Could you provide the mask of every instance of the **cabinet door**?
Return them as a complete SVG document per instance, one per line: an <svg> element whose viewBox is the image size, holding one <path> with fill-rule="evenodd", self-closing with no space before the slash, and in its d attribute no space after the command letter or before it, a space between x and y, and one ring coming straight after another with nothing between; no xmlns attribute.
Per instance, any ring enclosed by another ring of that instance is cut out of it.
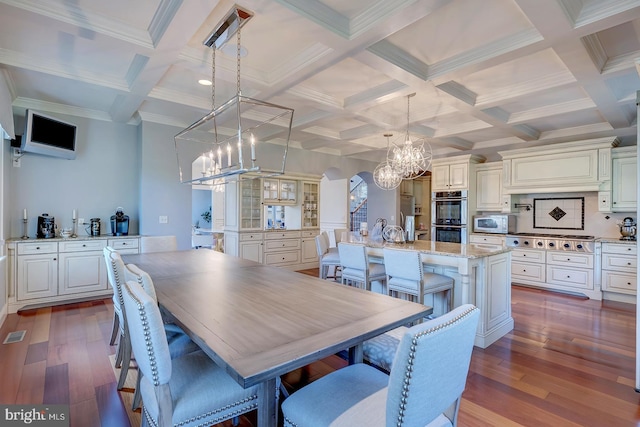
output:
<svg viewBox="0 0 640 427"><path fill-rule="evenodd" d="M302 240L302 262L307 263L318 262L318 257L314 238L307 238Z"/></svg>
<svg viewBox="0 0 640 427"><path fill-rule="evenodd" d="M241 258L257 262L262 264L263 250L263 245L261 241L259 242L241 242L239 246L240 250L240 256Z"/></svg>
<svg viewBox="0 0 640 427"><path fill-rule="evenodd" d="M56 254L42 254L40 255L32 255L18 256L17 261L17 299L22 300L55 296L57 295L57 282L58 284L57 269L58 263Z"/></svg>
<svg viewBox="0 0 640 427"><path fill-rule="evenodd" d="M61 253L59 257L59 273L58 282L60 295L106 290L107 284L106 266L102 252L94 251L96 252L83 252Z"/></svg>
<svg viewBox="0 0 640 427"><path fill-rule="evenodd" d="M476 188L477 210L497 211L501 211L503 206L502 189L502 169L491 169L489 170L478 170L476 174Z"/></svg>
<svg viewBox="0 0 640 427"><path fill-rule="evenodd" d="M265 203L270 202L277 202L279 198L279 183L277 179L268 179L264 178L263 181L263 198Z"/></svg>
<svg viewBox="0 0 640 427"><path fill-rule="evenodd" d="M241 180L240 195L240 228L244 230L258 229L262 229L262 204L260 194L260 179ZM268 184L270 189L272 184Z"/></svg>
<svg viewBox="0 0 640 427"><path fill-rule="evenodd" d="M303 187L302 216L303 214L302 223L302 228L319 228L319 184L316 182L303 182Z"/></svg>
<svg viewBox="0 0 640 427"><path fill-rule="evenodd" d="M637 206L637 161L635 156L621 158L613 158L612 197L612 209L614 212L619 211L635 211Z"/></svg>
<svg viewBox="0 0 640 427"><path fill-rule="evenodd" d="M468 164L454 164L450 165L449 178L449 188L453 190L459 190L468 189Z"/></svg>
<svg viewBox="0 0 640 427"><path fill-rule="evenodd" d="M445 191L449 189L449 165L438 165L432 167L432 191Z"/></svg>
<svg viewBox="0 0 640 427"><path fill-rule="evenodd" d="M297 182L293 180L279 180L279 198L282 203L295 204L297 196Z"/></svg>

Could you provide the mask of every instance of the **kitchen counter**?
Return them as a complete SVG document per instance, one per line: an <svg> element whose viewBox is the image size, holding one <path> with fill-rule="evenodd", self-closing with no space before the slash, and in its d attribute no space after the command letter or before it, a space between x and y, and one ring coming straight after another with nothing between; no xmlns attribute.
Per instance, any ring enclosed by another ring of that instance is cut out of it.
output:
<svg viewBox="0 0 640 427"><path fill-rule="evenodd" d="M24 242L22 243L47 242L59 242L79 240L101 240L116 239L137 238L141 236L137 235L118 236L106 235L94 236L86 235L79 235L73 239L72 237L66 238L61 237L47 238L37 238L31 237L28 239L23 239L20 237L15 237L7 239L5 243L17 243Z"/></svg>
<svg viewBox="0 0 640 427"><path fill-rule="evenodd" d="M468 303L473 304L481 310L481 320L476 333L475 345L482 348L487 347L513 329L514 321L511 315L511 249L502 245L470 244L463 244L427 241L415 241L411 243L397 244L391 243L350 232L346 241L366 245L371 262L383 263L383 248L387 247L419 251L426 271L445 275L454 279L454 294L453 298L455 307Z"/></svg>
<svg viewBox="0 0 640 427"><path fill-rule="evenodd" d="M620 240L620 238L609 238L603 237L601 238L597 238L596 240L597 242L606 243L627 244L632 245L636 245L638 241L632 240Z"/></svg>

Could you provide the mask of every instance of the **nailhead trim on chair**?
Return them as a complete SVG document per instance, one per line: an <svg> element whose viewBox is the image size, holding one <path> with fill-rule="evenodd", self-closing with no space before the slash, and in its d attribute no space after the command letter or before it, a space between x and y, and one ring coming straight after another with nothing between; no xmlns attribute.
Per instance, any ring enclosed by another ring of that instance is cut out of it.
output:
<svg viewBox="0 0 640 427"><path fill-rule="evenodd" d="M404 419L404 413L406 406L407 398L409 394L412 376L413 367L416 349L420 339L437 331L447 328L461 320L477 309L478 308L474 307L469 309L447 322L421 332L413 337L412 340L411 350L409 355L409 359L405 368L405 376L397 423L397 427L402 427Z"/></svg>
<svg viewBox="0 0 640 427"><path fill-rule="evenodd" d="M232 408L241 405L257 400L257 395L254 395L247 398L219 409L180 422L175 426L183 426L193 422ZM239 408L229 414L192 426L193 427L206 427L243 414L258 408L258 403L253 403L246 407ZM158 427L157 426L156 420L153 419L143 406L144 411L144 415L150 425Z"/></svg>

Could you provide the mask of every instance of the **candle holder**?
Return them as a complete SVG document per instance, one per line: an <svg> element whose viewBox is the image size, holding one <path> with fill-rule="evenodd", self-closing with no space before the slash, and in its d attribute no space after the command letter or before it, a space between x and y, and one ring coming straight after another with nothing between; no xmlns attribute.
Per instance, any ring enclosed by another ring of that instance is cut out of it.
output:
<svg viewBox="0 0 640 427"><path fill-rule="evenodd" d="M28 223L28 219L24 218L26 219L23 219L23 234L21 238L24 239L29 239L29 236L27 235Z"/></svg>
<svg viewBox="0 0 640 427"><path fill-rule="evenodd" d="M74 218L72 221L73 222L71 238L76 238L77 236L77 222L78 220Z"/></svg>

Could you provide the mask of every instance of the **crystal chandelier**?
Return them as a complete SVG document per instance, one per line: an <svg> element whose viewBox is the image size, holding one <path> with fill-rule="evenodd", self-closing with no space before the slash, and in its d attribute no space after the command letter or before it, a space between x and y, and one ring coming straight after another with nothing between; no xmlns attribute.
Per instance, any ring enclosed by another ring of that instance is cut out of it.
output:
<svg viewBox="0 0 640 427"><path fill-rule="evenodd" d="M394 169L389 159L390 146L389 139L393 134L383 134L387 139L387 154L384 161L379 164L374 171L373 176L375 184L380 188L384 190L392 190L396 188L400 185L402 178Z"/></svg>
<svg viewBox="0 0 640 427"><path fill-rule="evenodd" d="M212 48L212 88L211 92L212 108L210 112L179 133L174 137L180 178L181 183L201 184L210 183L216 191L223 187L226 177L248 173L276 175L284 173L293 117L293 109L247 97L242 95L240 85L241 28L254 14L235 5L202 44ZM218 107L215 106L215 52L222 47L234 34L237 38L236 85L236 95Z"/></svg>
<svg viewBox="0 0 640 427"><path fill-rule="evenodd" d="M399 175L401 179L414 179L423 174L430 167L432 155L430 144L426 144L422 141L412 142L409 131L410 117L410 98L416 95L414 93L407 96L407 126L405 140L403 144L399 146L394 144L393 153L391 160L391 165L395 172Z"/></svg>

